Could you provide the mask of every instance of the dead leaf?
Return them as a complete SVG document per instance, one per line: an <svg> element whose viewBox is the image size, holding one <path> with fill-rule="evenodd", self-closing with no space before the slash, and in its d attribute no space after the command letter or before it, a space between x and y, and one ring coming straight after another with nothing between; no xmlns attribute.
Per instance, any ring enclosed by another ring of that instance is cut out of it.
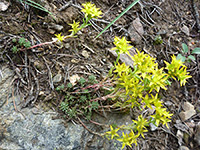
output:
<svg viewBox="0 0 200 150"><path fill-rule="evenodd" d="M190 35L189 28L187 26L183 25L183 27L181 29L182 33L183 31L188 37Z"/></svg>
<svg viewBox="0 0 200 150"><path fill-rule="evenodd" d="M85 49L84 51L83 49L82 54L85 58L89 58L90 55L89 54Z"/></svg>
<svg viewBox="0 0 200 150"><path fill-rule="evenodd" d="M74 75L69 78L70 82L73 86L76 85L76 81L80 80L80 78L77 73L76 75Z"/></svg>

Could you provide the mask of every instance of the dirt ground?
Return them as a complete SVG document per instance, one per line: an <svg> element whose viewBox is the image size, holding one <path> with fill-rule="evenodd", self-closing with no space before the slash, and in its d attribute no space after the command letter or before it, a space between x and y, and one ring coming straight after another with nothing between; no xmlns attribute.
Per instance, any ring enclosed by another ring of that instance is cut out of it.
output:
<svg viewBox="0 0 200 150"><path fill-rule="evenodd" d="M19 39L23 37L31 42L31 46L41 43L51 41L55 34L61 33L68 36L70 27L68 24L75 20L81 22L83 15L79 8L85 0L73 0L72 5L66 8L62 7L69 1L61 0L50 0L41 2L47 9L55 14L55 21L49 14L13 0L9 2L7 10L0 12L0 62L9 64L16 74L12 84L16 86L16 94L21 94L23 98L23 107L43 105L44 109L52 109L59 112L59 104L64 100L64 95L55 90L58 85L69 83L69 78L76 74L80 77L88 78L89 75L94 75L100 81L105 77L115 59L108 51L113 47L114 36L124 36L133 43L131 43L135 47L155 57L160 66L164 66L164 60L171 61L171 55L181 53L181 44L186 43L191 51L196 47L200 47L200 32L198 32L198 22L195 17L195 13L190 0L142 0L132 8L104 33L99 38L95 39L99 32L104 28L133 2L133 0L91 0L95 5L101 9L103 13L103 17L97 20L93 20L89 26L79 33L77 37L65 40L63 46L59 45L48 45L15 53L11 52L14 45L13 39ZM194 139L200 119L199 115L200 109L200 55L194 55L197 60L186 63L192 77L184 87L180 87L176 82L170 87L168 91L162 91L163 99L170 112L174 114L169 129L160 127L155 131L150 131L145 135L145 139L140 138L137 149L152 150L177 150L182 144L192 150L200 149L199 145ZM189 102L194 106L197 113L186 121L181 121L179 114L182 110L182 106L184 102ZM139 39L135 39L131 34L129 29L133 21L139 17L143 27L144 32ZM200 12L200 1L196 0L195 5L199 14ZM161 37L163 43L155 44L156 37ZM178 130L185 134L181 139L177 134ZM59 80L59 74L63 78ZM57 25L62 28L60 31ZM51 83L53 79L55 84ZM53 78L57 75L58 78Z"/></svg>

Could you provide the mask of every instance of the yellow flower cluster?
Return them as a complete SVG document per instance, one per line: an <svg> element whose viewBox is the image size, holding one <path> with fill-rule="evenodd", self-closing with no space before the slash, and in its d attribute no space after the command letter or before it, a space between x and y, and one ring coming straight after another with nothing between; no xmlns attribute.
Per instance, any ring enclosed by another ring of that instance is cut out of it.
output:
<svg viewBox="0 0 200 150"><path fill-rule="evenodd" d="M96 6L90 2L88 2L81 5L84 7L81 11L85 13L85 18L91 18L89 19L94 18L100 18L102 14L102 13L99 8L96 8Z"/></svg>
<svg viewBox="0 0 200 150"><path fill-rule="evenodd" d="M79 27L79 23L81 22L77 22L73 21L73 24L69 24L72 28L73 29L68 30L72 32L72 35L74 35L80 30L82 29L80 28Z"/></svg>
<svg viewBox="0 0 200 150"><path fill-rule="evenodd" d="M62 34L61 33L59 34L55 34L56 37L58 41L62 42L65 38L70 37L76 36L75 35L76 33L82 29L88 26L89 25L91 24L87 23L93 18L100 18L102 14L101 10L98 8L93 4L89 2L85 3L82 4L82 5L84 8L83 7L81 11L85 13L85 19L84 17L83 22L80 26L79 24L80 22L73 21L73 23L72 24L68 24L70 25L72 29L68 30L71 31L71 35L65 37L60 35Z"/></svg>
<svg viewBox="0 0 200 150"><path fill-rule="evenodd" d="M131 43L124 38L126 37L122 37L121 40L119 37L115 37L114 39L114 43L116 47L112 48L112 50L116 50L117 54L129 54L130 56L129 51L129 50L133 47L127 44L129 43Z"/></svg>
<svg viewBox="0 0 200 150"><path fill-rule="evenodd" d="M183 85L185 85L186 81L186 79L193 77L187 74L189 74L186 69L188 68L183 64L184 63L180 60L178 60L173 54L171 63L169 63L165 61L166 67L166 68L168 71L169 76L176 80L176 76L178 78L178 82L179 80L180 82L181 87Z"/></svg>
<svg viewBox="0 0 200 150"><path fill-rule="evenodd" d="M129 126L121 126L114 129L111 125L111 131L106 132L106 136L110 135L111 139L115 139L122 142L122 150L126 145L131 146L132 143L137 144L137 138L141 135L144 139L144 135L143 133L148 131L146 127L151 123L159 126L160 122L168 127L168 122L170 122L172 116L162 104L162 103L158 97L158 94L161 89L167 90L167 85L169 85L169 78L178 79L181 85L185 85L186 79L191 78L186 70L186 66L181 61L177 60L175 56L172 56L172 63L165 62L168 73L164 72L164 68L159 68L154 58L137 50L137 54L131 57L134 63L134 68L131 68L124 63L115 63L115 68L113 72L113 79L115 80L116 88L115 86L116 95L124 100L118 101L116 106L120 106L119 104L124 107L132 108L136 106L143 110L147 108L150 109L155 109L155 113L151 115L147 119L140 115L137 120L133 120L133 125ZM129 43L124 37L120 39L119 37L115 37L114 42L116 47L112 49L117 51L118 56L123 53L130 55L128 51L133 47L127 44ZM121 130L126 130L129 129L129 134L122 132L121 138L118 133Z"/></svg>

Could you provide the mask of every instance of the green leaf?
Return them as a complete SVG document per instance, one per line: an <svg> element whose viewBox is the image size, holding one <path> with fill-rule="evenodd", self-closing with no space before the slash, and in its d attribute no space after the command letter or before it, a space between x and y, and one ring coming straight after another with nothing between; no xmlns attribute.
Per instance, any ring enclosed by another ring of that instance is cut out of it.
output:
<svg viewBox="0 0 200 150"><path fill-rule="evenodd" d="M96 37L95 40L97 38L103 33L113 24L122 16L130 9L141 0L136 0L128 6L123 12L110 23L109 24L109 25L104 28Z"/></svg>
<svg viewBox="0 0 200 150"><path fill-rule="evenodd" d="M200 47L197 47L193 49L192 54L200 54Z"/></svg>
<svg viewBox="0 0 200 150"><path fill-rule="evenodd" d="M194 56L190 55L189 54L188 59L195 61L196 60Z"/></svg>
<svg viewBox="0 0 200 150"><path fill-rule="evenodd" d="M187 57L180 55L182 54L178 54L176 58L178 60L182 60L180 61L185 62L186 58Z"/></svg>
<svg viewBox="0 0 200 150"><path fill-rule="evenodd" d="M16 43L17 40L15 38L11 40L13 41L11 42Z"/></svg>
<svg viewBox="0 0 200 150"><path fill-rule="evenodd" d="M183 53L187 53L188 51L188 46L184 43L182 43L182 45Z"/></svg>
<svg viewBox="0 0 200 150"><path fill-rule="evenodd" d="M64 89L64 84L61 85L56 88L57 91L59 91Z"/></svg>

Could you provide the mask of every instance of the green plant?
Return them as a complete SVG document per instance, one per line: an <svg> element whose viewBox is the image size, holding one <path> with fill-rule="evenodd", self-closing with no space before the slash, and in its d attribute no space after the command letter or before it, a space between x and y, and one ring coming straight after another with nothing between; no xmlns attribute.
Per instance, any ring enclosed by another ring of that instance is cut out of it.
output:
<svg viewBox="0 0 200 150"><path fill-rule="evenodd" d="M55 37L53 41L41 43L28 48L31 49L41 46L51 44L58 42L61 42L62 44L62 41L68 38L75 37L76 33L89 25L90 25L89 22L92 18L100 18L102 13L99 8L96 8L96 6L90 2L86 2L88 3L83 3L82 6L84 7L81 11L85 13L85 17L83 19L83 23L80 25L79 26L80 22L73 21L73 23L72 24L68 24L70 25L72 29L68 30L71 31L71 34L66 36L61 35L61 33L59 34L55 34L56 38ZM22 52L24 50L27 49L26 47L25 49L21 49Z"/></svg>
<svg viewBox="0 0 200 150"><path fill-rule="evenodd" d="M101 82L97 82L96 77L91 75L88 79L81 78L76 85L73 86L70 82L66 87L61 85L56 88L59 92L65 95L65 99L60 102L60 110L70 118L76 118L80 116L84 117L90 121L93 112L103 107L102 104L107 106L107 108L120 108L121 110L128 111L131 109L136 109L141 112L142 115L136 117L131 124L118 126L119 125L110 125L111 131L101 134L110 139L115 139L122 142L122 149L127 145L131 147L133 143L137 145L137 140L141 135L144 139L144 133L148 132L147 128L151 122L158 127L161 124L168 126L168 122L170 122L172 114L164 107L160 99L159 94L160 89L167 90L167 86L170 85L169 79L178 80L182 86L186 84L187 79L191 77L186 70L187 68L183 63L174 56L172 56L172 61L169 63L165 61L166 67L164 68L159 68L154 58L138 50L136 51L137 53L133 56L130 55L129 51L132 47L124 36L123 38L115 37L114 42L116 47L112 48L117 52L117 58L107 77ZM84 8L82 10L85 14L82 25L81 23L74 21L70 25L72 29L70 30L71 34L66 36L60 34L56 34L56 39L50 42L47 42L32 46L29 49L40 46L57 42L61 42L67 38L75 37L77 32L89 25L89 20L93 18L101 17L101 11L92 4L88 2L89 3L82 4ZM124 63L119 63L120 54L128 54L132 59L134 63L132 68ZM121 14L109 25L113 23L137 3L140 0L136 0ZM155 112L152 114L143 114L143 110L151 109ZM23 43L24 40L20 40L21 46L25 46ZM105 28L98 36L106 30ZM122 135L119 134L121 130ZM96 95L100 93L102 95Z"/></svg>
<svg viewBox="0 0 200 150"><path fill-rule="evenodd" d="M13 46L12 51L13 53L17 53L19 50L18 48L17 50L17 46Z"/></svg>
<svg viewBox="0 0 200 150"><path fill-rule="evenodd" d="M159 35L157 35L154 40L153 44L158 45L163 43L162 37Z"/></svg>
<svg viewBox="0 0 200 150"><path fill-rule="evenodd" d="M56 88L57 91L59 91L64 89L64 84L61 85Z"/></svg>
<svg viewBox="0 0 200 150"><path fill-rule="evenodd" d="M59 86L55 89L57 89L65 95L65 99L60 105L60 110L62 111L71 118L73 117L76 118L80 116L84 117L89 120L91 119L92 113L94 111L98 110L99 106L99 102L94 100L97 96L95 92L97 89L95 88L100 86L97 84L99 84L94 75L91 75L86 79L82 77L79 80L77 84L73 86L71 83L68 83L65 89L64 85Z"/></svg>
<svg viewBox="0 0 200 150"><path fill-rule="evenodd" d="M12 42L15 43L18 41L14 38L13 40L12 38Z"/></svg>
<svg viewBox="0 0 200 150"><path fill-rule="evenodd" d="M181 60L183 62L188 62L192 60L193 61L195 61L196 60L194 56L192 54L200 54L200 47L197 47L192 50L191 55L190 53L189 55L189 50L188 46L184 43L182 43L182 54L178 54L177 57L177 59Z"/></svg>
<svg viewBox="0 0 200 150"><path fill-rule="evenodd" d="M31 47L31 45L30 41L26 40L26 39L22 37L17 40L16 38L12 39L12 41L14 45L12 49L13 53L17 53L19 51L21 51L19 50L23 48L27 48Z"/></svg>
<svg viewBox="0 0 200 150"><path fill-rule="evenodd" d="M81 77L79 81L77 82L79 82L81 87L85 86L86 81L85 78Z"/></svg>
<svg viewBox="0 0 200 150"><path fill-rule="evenodd" d="M168 122L171 122L171 115L163 105L159 97L159 93L160 89L167 90L167 86L170 85L169 79L171 78L179 81L181 86L185 85L187 79L191 77L186 70L187 68L180 59L179 61L173 54L171 64L165 61L166 67L164 68L159 68L154 58L137 50L137 54L131 56L128 51L131 47L123 36L123 38L116 37L114 41L116 47L112 49L117 52L118 56L115 63L114 69L112 69L112 82L115 83L114 87L115 87L114 91L107 97L113 97L114 105L112 106L119 107L128 111L130 109L137 109L142 112L148 109L154 110L154 114L139 115L136 120L133 120L133 123L128 125L114 126L110 126L111 130L103 134L109 139L115 139L122 142L122 150L126 145L130 146L133 144L137 144L137 138L141 136L144 138L144 132L148 132L147 128L151 122L152 123L157 126L161 124L168 126ZM128 54L132 59L134 63L134 68L131 68L124 63L120 64L118 61L120 54ZM123 134L120 137L119 131ZM168 71L166 73L164 69Z"/></svg>
<svg viewBox="0 0 200 150"><path fill-rule="evenodd" d="M91 84L95 84L99 82L97 81L95 76L94 75L90 75L88 78L88 83Z"/></svg>
<svg viewBox="0 0 200 150"><path fill-rule="evenodd" d="M68 88L72 88L74 86L70 83L68 83L67 86Z"/></svg>

